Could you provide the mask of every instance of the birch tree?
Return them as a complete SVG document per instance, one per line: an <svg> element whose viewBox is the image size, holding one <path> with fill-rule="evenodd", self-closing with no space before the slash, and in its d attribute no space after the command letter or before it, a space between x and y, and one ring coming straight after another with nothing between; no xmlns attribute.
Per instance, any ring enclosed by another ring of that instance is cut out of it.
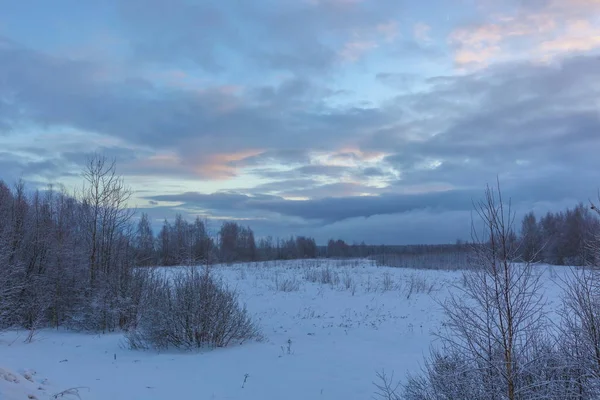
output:
<svg viewBox="0 0 600 400"><path fill-rule="evenodd" d="M540 374L532 373L529 366L542 364L537 362L543 353L530 350L541 346L545 339L544 330L546 319L541 291L540 275L535 272L530 263L518 264L514 262L520 257L518 244L514 239L514 215L509 201L505 203L498 184L496 189L488 187L483 200L475 204L476 213L481 223L481 231L473 224L473 247L470 270L463 272L462 285L457 285L448 299L443 305L446 316L445 330L440 333L441 347L432 353L423 376L410 378L405 388L404 399L506 399L511 400L543 397L549 393L549 383L538 379Z"/></svg>

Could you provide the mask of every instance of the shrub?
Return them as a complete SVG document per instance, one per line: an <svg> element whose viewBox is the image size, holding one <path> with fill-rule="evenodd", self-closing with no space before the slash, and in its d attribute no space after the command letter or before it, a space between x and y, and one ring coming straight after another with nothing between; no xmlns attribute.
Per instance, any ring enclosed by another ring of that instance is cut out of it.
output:
<svg viewBox="0 0 600 400"><path fill-rule="evenodd" d="M126 336L129 346L134 349L142 349L153 348L157 349L178 348L189 349L207 347L225 347L233 340L243 341L260 337L258 329L249 316L246 308L239 305L237 294L229 289L211 275L207 269L200 273L195 267L178 272L170 278L155 272L147 280L143 295L144 299L135 322L130 328Z"/></svg>
<svg viewBox="0 0 600 400"><path fill-rule="evenodd" d="M343 277L343 283L346 290L350 290L354 285L354 282L352 276L349 271L345 271Z"/></svg>
<svg viewBox="0 0 600 400"><path fill-rule="evenodd" d="M294 292L299 290L300 288L300 284L296 279L290 278L281 279L280 280L278 276L275 277L275 282L276 288L278 291L287 292Z"/></svg>
<svg viewBox="0 0 600 400"><path fill-rule="evenodd" d="M391 399L421 400L458 399L483 400L490 398L490 393L485 391L485 384L481 379L481 375L476 373L477 365L472 365L471 361L458 351L449 351L444 354L437 351L432 351L431 358L427 360L423 369L423 375L411 375L404 386L402 395L397 391L393 392L395 396ZM492 379L496 379L492 372Z"/></svg>
<svg viewBox="0 0 600 400"><path fill-rule="evenodd" d="M391 273L389 272L385 272L382 277L381 286L382 284L382 291L385 292L389 291L393 289L395 285L393 277Z"/></svg>
<svg viewBox="0 0 600 400"><path fill-rule="evenodd" d="M434 283L429 282L426 277L420 275L412 274L406 281L406 289L405 289L407 300L414 294L423 293L430 294L434 289Z"/></svg>
<svg viewBox="0 0 600 400"><path fill-rule="evenodd" d="M338 273L333 271L329 266L319 268L310 268L305 270L303 274L303 278L307 281L314 283L327 284L337 286L340 282L340 278Z"/></svg>

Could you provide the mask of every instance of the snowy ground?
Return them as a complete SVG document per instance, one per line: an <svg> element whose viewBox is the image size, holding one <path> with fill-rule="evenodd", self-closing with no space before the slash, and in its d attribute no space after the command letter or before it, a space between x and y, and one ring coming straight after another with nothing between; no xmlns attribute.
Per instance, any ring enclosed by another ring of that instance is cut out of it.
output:
<svg viewBox="0 0 600 400"><path fill-rule="evenodd" d="M0 400L57 398L93 400L118 399L136 400L169 399L240 399L254 400L285 399L291 400L322 399L371 399L374 391L375 373L383 369L401 379L408 371L417 371L433 340L433 333L440 329L443 316L437 302L446 296L452 282L458 282L461 273L376 267L366 261L319 261L309 260L214 267L215 272L239 292L240 297L257 320L265 337L263 342L194 353L132 351L125 348L122 334L96 335L49 331L40 331L31 344L25 344L26 332L10 332L0 335ZM75 389L61 397L52 396L71 387ZM320 283L330 277L333 283Z"/></svg>

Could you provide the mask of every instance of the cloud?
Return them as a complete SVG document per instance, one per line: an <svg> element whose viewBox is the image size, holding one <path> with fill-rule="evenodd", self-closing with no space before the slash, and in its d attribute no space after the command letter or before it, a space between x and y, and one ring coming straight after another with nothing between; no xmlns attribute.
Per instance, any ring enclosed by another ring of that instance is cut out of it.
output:
<svg viewBox="0 0 600 400"><path fill-rule="evenodd" d="M430 31L431 33L431 26L430 26L426 24L421 22L414 25L414 36L417 41L421 43L426 43L431 42Z"/></svg>
<svg viewBox="0 0 600 400"><path fill-rule="evenodd" d="M161 89L147 82L103 78L98 65L52 57L10 44L0 48L0 74L12 78L2 82L1 89L7 99L12 92L19 112L2 109L0 121L11 126L26 123L48 126L60 125L119 139L122 146L133 146L131 156L125 153L123 170L132 175L174 176L207 179L223 179L238 175L243 170L277 181L324 178L312 187L290 188L290 192L300 196L299 189L316 196L327 194L322 186L342 177L348 188L357 183L367 193L380 194L379 186L370 184L370 179L382 178L381 185L391 184L399 179L405 184L444 183L456 186L479 185L499 173L509 176L527 171L528 165L540 165L540 173L551 173L549 167L569 169L560 162L567 158L577 166L594 166L592 149L597 143L598 59L591 55L566 59L558 64L536 65L524 62L498 66L470 74L429 79L421 91L400 95L394 100L376 107L331 107L323 104L309 82L303 79L287 80L270 90L265 87L249 94L208 89L200 92L177 89ZM229 99L238 105L224 112L220 104Z"/></svg>
<svg viewBox="0 0 600 400"><path fill-rule="evenodd" d="M413 87L416 84L420 77L416 74L412 73L399 73L381 72L376 74L376 79L385 85L389 86L402 91L406 91Z"/></svg>
<svg viewBox="0 0 600 400"><path fill-rule="evenodd" d="M588 20L582 19L568 21L565 25L564 30L564 34L554 38L543 41L539 47L539 51L543 54L550 56L572 52L583 52L592 50L600 47L600 25L595 25Z"/></svg>
<svg viewBox="0 0 600 400"><path fill-rule="evenodd" d="M75 176L68 164L60 160L39 159L38 157L31 157L31 154L17 154L0 151L0 172L1 170L0 180L4 180L6 183L11 184L21 179L34 183L35 186L45 186L44 181L60 181L67 177Z"/></svg>
<svg viewBox="0 0 600 400"><path fill-rule="evenodd" d="M597 18L600 14L600 4L594 0L578 0L566 2L562 0L548 0L536 2L524 2L512 1L512 12L493 12L493 6L488 9L488 16L484 21L459 27L450 34L449 41L454 49L454 57L456 64L462 67L478 68L487 66L493 63L527 59L532 59L538 62L545 62L600 48L600 23Z"/></svg>
<svg viewBox="0 0 600 400"><path fill-rule="evenodd" d="M348 134L361 150L338 146L338 151L320 153L310 151L310 145L288 150L290 142L276 139L268 132L255 132L256 137L246 138L244 134L253 131L253 126L241 127L239 133L219 129L214 136L232 144L232 152L218 152L219 147L190 146L194 139L172 135L154 143L140 137L139 142L162 147L175 145L181 140L178 152L162 151L134 159L123 167L128 174L184 176L212 179L234 176L240 169L252 168L259 176L277 180L270 190L281 196L311 198L327 211L312 214L301 208L315 206L310 203L288 203L272 200L269 210L288 216L321 220L327 212L336 220L398 211L382 200L358 199L330 206L323 197L348 197L364 193L379 194L385 192L369 183L369 179L382 177L391 185L386 191L401 191L418 184L475 190L499 174L503 180L527 182L539 192L527 191L529 198L544 197L558 201L566 197L587 196L586 187L594 180L590 173L597 168L594 150L598 145L598 117L595 100L598 96L598 59L592 56L569 59L558 65L534 65L524 63L500 66L472 74L431 79L428 90L400 96L392 103L378 109L358 109L336 110L327 114L305 114L307 126L327 126L315 138L328 132L340 131L327 139L334 141ZM589 181L574 189L569 174L576 172ZM294 163L292 168L268 170L268 164ZM344 207L362 211L338 216L333 210ZM268 143L272 149L243 150L256 143ZM258 187L245 193L260 194L268 187ZM115 134L123 132L126 139L137 140L124 130L115 129ZM347 176L348 181L337 184L331 181ZM265 210L260 206L243 210ZM469 207L469 199L462 198ZM562 190L552 189L554 184ZM107 135L114 131L104 130Z"/></svg>
<svg viewBox="0 0 600 400"><path fill-rule="evenodd" d="M358 218L368 218L376 216L401 214L426 211L439 213L448 212L468 212L472 210L473 203L482 198L485 186L480 188L469 189L431 190L403 194L397 193L387 193L371 196L360 196L350 193L343 194L345 189L338 187L333 191L340 196L300 200L288 199L272 195L249 195L237 193L225 193L203 194L190 192L178 194L151 196L146 199L161 202L172 202L181 203L181 208L208 210L217 214L225 214L242 213L256 216L276 213L284 217L294 217L326 226L343 221ZM552 181L548 180L510 182L504 186L505 198L511 198L517 209L522 209L534 199L535 203L535 192L540 189L549 192L548 201L562 201L569 192L562 188L551 188ZM491 180L490 185L496 185Z"/></svg>
<svg viewBox="0 0 600 400"><path fill-rule="evenodd" d="M0 48L0 75L11 78L0 82L4 99L14 97L13 106L0 110L0 124L13 128L22 124L32 124L43 127L67 126L77 130L119 139L127 146L140 146L159 154L140 163L151 169L184 170L202 177L224 178L236 174L235 164L262 154L272 154L290 149L302 149L304 142L318 142L322 148L331 148L343 145L346 138L353 138L393 117L380 109L351 107L347 109L333 109L314 99L324 92L315 88L314 94L308 94L311 85L301 80L285 81L275 89L262 88L257 99L256 90L249 95L209 87L201 91L159 87L144 79L108 78L101 73L102 67L96 64L53 57L19 46L11 45Z"/></svg>
<svg viewBox="0 0 600 400"><path fill-rule="evenodd" d="M183 203L187 206L194 206L210 210L224 212L230 212L234 210L258 210L278 213L285 216L331 223L352 218L402 213L426 209L451 210L461 210L468 209L474 192L456 191L448 191L439 193L426 193L406 195L386 194L375 196L356 196L328 197L312 200L287 200L278 196L260 195L252 196L234 193L217 193L208 195L197 193L186 193L170 195L161 195L148 197L147 199L162 202L178 202Z"/></svg>
<svg viewBox="0 0 600 400"><path fill-rule="evenodd" d="M373 41L361 40L353 40L345 43L339 54L342 59L346 61L354 62L358 60L366 53L378 47L377 43Z"/></svg>
<svg viewBox="0 0 600 400"><path fill-rule="evenodd" d="M306 148L299 148L297 149L282 149L270 150L238 160L229 162L229 165L241 167L252 167L264 165L275 164L291 165L306 164L310 162L309 150Z"/></svg>
<svg viewBox="0 0 600 400"><path fill-rule="evenodd" d="M298 217L311 220L317 220L331 223L357 217L369 217L377 215L397 214L430 208L451 209L464 209L465 199L470 198L463 193L453 192L449 192L442 194L428 194L404 196L400 195L358 196L335 198L327 198L304 201L284 201L276 199L266 201L258 207L268 207L268 209L285 215Z"/></svg>
<svg viewBox="0 0 600 400"><path fill-rule="evenodd" d="M313 199L334 198L342 198L354 196L371 195L379 189L370 187L358 182L347 182L341 181L327 184L318 184L302 189L289 189L280 194L288 200L296 200L305 201ZM301 217L299 214L295 216Z"/></svg>
<svg viewBox="0 0 600 400"><path fill-rule="evenodd" d="M277 180L254 186L253 188L244 190L238 190L239 192L248 194L257 193L264 193L286 197L286 193L290 191L308 189L312 188L320 184L318 180L307 178L302 178L300 179L287 179Z"/></svg>
<svg viewBox="0 0 600 400"><path fill-rule="evenodd" d="M314 235L318 243L326 244L329 238L341 239L349 243L359 243L363 241L367 244L377 245L416 244L441 244L452 243L457 239L470 240L471 216L470 211L448 211L444 212L429 210L420 210L407 213L388 215L379 215L366 218L354 218L337 222L312 230L304 229Z"/></svg>
<svg viewBox="0 0 600 400"><path fill-rule="evenodd" d="M472 74L432 80L432 91L416 95L402 95L397 100L407 115L418 115L414 119L404 122L404 126L422 126L425 119L434 130L403 139L392 129L382 137L377 135L360 145L366 149L385 150L393 154L386 157L384 162L399 171L400 180L396 184L445 183L457 188L470 188L492 181L497 174L507 185L520 182L530 199L541 198L557 200L564 198L586 198L597 184L593 174L599 167L595 149L600 147L600 115L597 108L597 100L600 95L600 58L594 56L569 58L557 65L537 65L522 63L500 66ZM429 110L435 110L435 116L429 116ZM536 191L528 190L535 185Z"/></svg>
<svg viewBox="0 0 600 400"><path fill-rule="evenodd" d="M177 0L166 3L159 1L124 0L120 2L119 15L123 31L133 39L134 55L141 60L167 64L191 61L209 72L222 72L226 67L224 59L234 59L247 67L252 65L297 72L328 70L337 64L339 51L346 57L353 57L370 46L366 41L352 39L357 36L389 40L395 36L394 16L398 16L402 7L397 1L385 0L375 3L367 1L313 1L279 2L275 8L268 2L240 3L235 5L205 1L191 2Z"/></svg>
<svg viewBox="0 0 600 400"><path fill-rule="evenodd" d="M0 159L2 178L24 176L36 180L60 180L80 166L88 152L99 150L119 159L119 170L145 191L138 194L156 217L159 212L238 219L279 232L314 232L331 235L362 227L376 238L393 234L386 224L430 224L453 241L453 225L470 210L472 198L480 198L484 184L497 178L524 210L542 200L555 205L594 195L598 171L600 78L598 4L597 0L480 2L478 10L486 16L453 28L448 22L410 17L410 2L354 0L311 0L230 4L201 1L118 0L117 18L100 25L119 41L113 57L76 55L21 35L22 42L0 37L0 132L4 147ZM447 43L435 41L440 33L450 32ZM450 221L434 223L437 217Z"/></svg>
<svg viewBox="0 0 600 400"><path fill-rule="evenodd" d="M371 177L380 177L388 175L380 168L374 167L369 167L362 170L362 174L364 174L364 176Z"/></svg>
<svg viewBox="0 0 600 400"><path fill-rule="evenodd" d="M376 31L384 35L385 41L389 42L393 42L399 35L399 30L398 23L393 20L381 23L376 26Z"/></svg>

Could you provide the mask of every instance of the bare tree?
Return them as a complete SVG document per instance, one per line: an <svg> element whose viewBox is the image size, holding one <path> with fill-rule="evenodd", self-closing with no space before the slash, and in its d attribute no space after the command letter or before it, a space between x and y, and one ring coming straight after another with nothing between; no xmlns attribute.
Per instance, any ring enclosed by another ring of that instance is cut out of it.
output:
<svg viewBox="0 0 600 400"><path fill-rule="evenodd" d="M572 372L575 389L581 399L590 399L600 397L600 272L598 263L600 251L600 237L597 236L586 240L587 265L579 268L571 268L570 273L564 281L564 288L562 309L560 310L561 318L560 330L561 334L561 348L568 366ZM592 202L590 209L596 214L600 216L600 211Z"/></svg>
<svg viewBox="0 0 600 400"><path fill-rule="evenodd" d="M88 161L83 172L84 184L81 200L86 210L85 214L89 247L89 261L90 283L93 287L99 271L109 272L111 265L111 257L116 241L116 236L119 230L125 228L135 212L126 206L132 194L132 190L125 185L122 177L117 174L115 159L109 162L105 156L94 154Z"/></svg>
<svg viewBox="0 0 600 400"><path fill-rule="evenodd" d="M514 214L509 203L504 203L499 184L496 189L487 187L484 199L474 205L483 226L481 234L473 224L473 242L472 269L463 273L463 286L457 286L443 306L447 317L446 330L439 336L442 340L442 353L434 352L425 371L425 378L413 378L405 388L406 399L445 399L449 398L480 399L507 399L512 400L536 397L546 390L544 382L538 381L529 369L541 355L530 350L533 345L543 341L543 330L546 320L539 276L529 263L519 264L513 261L519 259L519 247L514 238ZM448 382L469 382L461 388L461 396L450 393L457 388ZM417 394L432 393L429 397L421 397ZM447 382L440 386L435 382Z"/></svg>
<svg viewBox="0 0 600 400"><path fill-rule="evenodd" d="M16 200L8 186L4 182L0 181L0 328L6 328L14 324L17 319L16 312L19 305L19 295L24 286L22 277L23 263L16 261L16 248L15 241L19 240L15 237L17 224L15 224L16 214L15 208Z"/></svg>
<svg viewBox="0 0 600 400"><path fill-rule="evenodd" d="M523 217L521 228L521 240L523 259L529 262L535 262L540 261L542 246L541 237L539 227L534 213L530 212Z"/></svg>
<svg viewBox="0 0 600 400"><path fill-rule="evenodd" d="M155 246L152 228L148 214L142 213L141 217L138 223L136 233L136 243L137 257L136 264L141 266L156 265L155 254Z"/></svg>
<svg viewBox="0 0 600 400"><path fill-rule="evenodd" d="M30 340L38 328L49 325L92 330L110 330L126 326L139 304L133 267L135 259L132 228L130 222L133 212L126 204L132 193L116 173L114 162L109 164L103 156L95 155L90 160L84 172L85 185L78 199L62 191L57 193L52 186L44 191L26 192L24 183L20 180L12 189L0 181L0 327L20 326L30 329Z"/></svg>
<svg viewBox="0 0 600 400"><path fill-rule="evenodd" d="M88 161L83 173L85 181L81 196L84 225L84 230L88 244L87 249L89 256L89 286L95 307L87 312L90 317L87 321L101 330L114 329L115 325L124 323L120 314L118 300L122 298L122 292L129 281L130 270L133 266L132 244L134 235L130 227L130 221L135 211L126 205L132 194L131 189L126 186L122 177L117 174L115 160L109 162L105 156L94 154Z"/></svg>
<svg viewBox="0 0 600 400"><path fill-rule="evenodd" d="M590 268L574 268L564 282L565 283L562 308L559 312L562 318L560 326L561 338L561 347L567 363L574 371L574 379L576 390L582 399L595 398L600 394L595 384L600 378L600 278L597 271Z"/></svg>
<svg viewBox="0 0 600 400"><path fill-rule="evenodd" d="M491 398L506 398L513 400L526 388L519 385L527 354L527 347L541 331L544 320L543 303L540 293L540 283L539 274L535 274L530 263L518 265L513 262L518 258L518 249L511 239L514 223L514 214L509 203L504 204L499 185L496 190L487 187L484 199L476 205L476 211L484 226L482 235L473 229L474 254L473 263L473 270L464 274L464 288L460 288L458 295L452 295L445 308L451 334L445 337L446 341L468 353L483 372L482 380Z"/></svg>

